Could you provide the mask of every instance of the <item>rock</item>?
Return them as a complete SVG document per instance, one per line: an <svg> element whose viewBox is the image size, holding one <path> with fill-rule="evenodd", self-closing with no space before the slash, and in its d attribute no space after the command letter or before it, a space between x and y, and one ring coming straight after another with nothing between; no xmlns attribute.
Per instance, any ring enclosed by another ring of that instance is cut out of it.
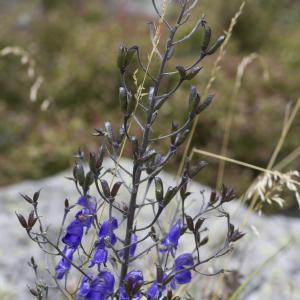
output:
<svg viewBox="0 0 300 300"><path fill-rule="evenodd" d="M227 211L233 213L232 223L246 232L246 236L238 243L235 251L228 255L230 259L225 257L216 264L208 266L213 268L237 269L244 275L242 282L263 263L289 241L292 241L288 246L274 257L254 277L247 286L240 299L254 300L269 299L300 299L300 293L298 287L300 283L300 262L299 257L300 241L299 237L300 227L299 220L282 216L260 217L251 213L247 215L247 209L237 201L225 206ZM41 188L40 207L42 219L51 225L51 231L58 231L62 218L65 198L69 199L71 203L75 203L78 197L76 190L72 182L63 177L71 176L71 171L66 171L55 176L37 181L29 181L0 189L0 203L1 207L0 214L1 237L0 256L0 299L19 299L26 300L32 298L27 289L27 285L34 286L34 274L27 264L31 256L35 257L38 262L43 265L45 260L38 247L29 240L24 230L19 224L15 215L16 211L27 216L30 210L28 205L21 197L19 193L31 195ZM217 217L207 220L210 230L210 241L201 253L204 258L213 251L215 243L222 240L224 231L224 226ZM193 192L190 202L188 212L193 214L202 198L199 192L203 191L204 200L208 198L209 188L192 182L190 188ZM148 223L151 217L149 210L141 211L141 221L138 227ZM168 231L170 215L172 214L168 213L160 218L161 225ZM186 237L182 242L178 251L187 251L192 242ZM128 201L129 196L124 187L122 187L118 199L125 203ZM165 181L170 185L174 184L174 176L162 172ZM207 278L197 281L197 289L202 289L203 284L207 283ZM121 165L130 169L131 161L123 160ZM143 260L138 260L137 265L144 267ZM208 277L216 282L220 276ZM247 226L242 227L246 217L248 219ZM203 272L210 272L205 266ZM124 175L126 181L128 182L128 176ZM121 220L120 214L117 219ZM195 287L191 287L192 292Z"/></svg>

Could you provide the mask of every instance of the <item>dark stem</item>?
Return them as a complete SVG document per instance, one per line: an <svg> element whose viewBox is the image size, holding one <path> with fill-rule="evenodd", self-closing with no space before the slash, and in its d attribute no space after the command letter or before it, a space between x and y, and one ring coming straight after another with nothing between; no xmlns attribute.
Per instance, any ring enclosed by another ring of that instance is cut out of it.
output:
<svg viewBox="0 0 300 300"><path fill-rule="evenodd" d="M182 18L185 12L186 6L184 5L178 17L175 27L170 28L168 23L164 19L164 21L170 30L170 34L169 38L167 42L166 48L155 83L154 88L151 88L149 94L149 107L147 113L147 118L140 151L140 157L144 157L143 156L149 144L149 140L150 130L152 123L153 117L156 101L156 97L162 80L165 67L168 60L168 56L172 46L176 32L180 24ZM126 229L125 240L124 261L122 264L120 278L120 286L122 286L124 278L127 273L129 262L129 247L131 240L131 235L133 231L133 227L135 216L136 203L139 184L142 172L141 167L143 166L138 161L134 161L133 173L132 192L130 201L129 210ZM155 8L155 3L153 0Z"/></svg>

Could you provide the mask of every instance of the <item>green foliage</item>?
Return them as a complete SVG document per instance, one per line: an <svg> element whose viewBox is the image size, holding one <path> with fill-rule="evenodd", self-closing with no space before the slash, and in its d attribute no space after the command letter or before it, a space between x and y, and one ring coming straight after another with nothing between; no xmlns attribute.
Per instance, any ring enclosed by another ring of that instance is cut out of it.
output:
<svg viewBox="0 0 300 300"><path fill-rule="evenodd" d="M104 1L31 1L19 5L1 14L4 26L0 29L0 48L13 45L19 46L29 51L36 62L36 72L44 77L44 82L39 90L37 103L29 102L29 92L34 80L27 77L26 67L19 63L18 58L10 56L0 59L0 160L1 166L0 185L27 178L36 178L54 173L63 169L70 164L69 152L75 151L78 144L90 145L91 139L83 134L93 127L97 127L103 119L119 120L119 115L113 114L119 84L115 63L122 36L127 37L123 44L132 45L134 40L142 41L143 50L150 47L146 25L142 28L137 26L139 19L123 12L122 8L117 12L109 10ZM299 31L300 25L299 2L294 0L249 0L235 30L221 70L213 90L217 92L213 113L208 112L202 116L198 128L201 135L193 141L194 145L218 153L222 144L223 129L236 74L236 69L243 57L253 51L257 51L265 57L265 62L271 75L269 82L263 82L261 65L250 66L245 76L235 111L235 118L229 144L229 156L258 165L265 166L280 134L286 105L288 101L299 96L299 79L300 51ZM228 27L229 22L240 4L240 0L224 1L203 0L199 6L199 16L204 10L208 20L217 33ZM170 116L183 121L182 111L188 107L188 100L183 97L187 91L179 91L177 97L172 100L172 105L164 107L160 116L165 120L166 127L154 128L159 132L169 132ZM176 52L177 62L183 66L188 66L199 50L204 34L198 31L192 37L188 45ZM299 117L288 138L282 153L283 157L298 146ZM226 182L232 182L237 173L241 176L240 191L246 187L255 174L250 171L245 171L240 175L240 170L231 169L227 173ZM206 84L209 72L204 72L200 82L194 79L192 83L203 88ZM40 111L40 106L45 98L52 99L47 111ZM204 179L210 184L214 184L215 173ZM164 83L166 89L175 84L176 78ZM30 20L24 25L21 21L25 15ZM205 69L209 69L212 62L203 65ZM14 169L17 162L18 172Z"/></svg>

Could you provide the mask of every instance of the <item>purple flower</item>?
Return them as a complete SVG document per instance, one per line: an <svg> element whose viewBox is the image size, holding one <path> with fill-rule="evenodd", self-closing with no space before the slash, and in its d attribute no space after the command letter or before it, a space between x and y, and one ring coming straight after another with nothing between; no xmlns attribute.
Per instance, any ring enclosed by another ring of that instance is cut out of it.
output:
<svg viewBox="0 0 300 300"><path fill-rule="evenodd" d="M82 210L78 211L75 217L78 220L82 222L83 227L86 227L86 234L90 228L93 221L93 216L91 216L90 210L86 209L88 208L83 208Z"/></svg>
<svg viewBox="0 0 300 300"><path fill-rule="evenodd" d="M114 287L115 281L114 277L110 272L106 271L101 271L103 272L99 272L97 276L89 283L86 277L84 277L82 281L79 289L77 294L77 298L82 297L87 300L106 300L114 291Z"/></svg>
<svg viewBox="0 0 300 300"><path fill-rule="evenodd" d="M181 233L181 221L179 220L173 225L172 225L169 231L163 239L161 243L163 247L163 248L160 249L160 252L165 252L170 251L173 257L174 257L175 253L176 248L177 250L178 243Z"/></svg>
<svg viewBox="0 0 300 300"><path fill-rule="evenodd" d="M105 249L105 245L104 240L103 238L99 240L96 245L96 248L94 256L91 261L89 267L93 267L96 263L97 264L99 268L103 262L104 266L106 266L106 264L108 255L108 251Z"/></svg>
<svg viewBox="0 0 300 300"><path fill-rule="evenodd" d="M77 219L81 221L84 227L86 227L86 234L90 228L94 218L93 216L96 212L96 205L95 201L92 201L92 198L89 196L82 196L78 199L77 204L83 207L75 216L76 218Z"/></svg>
<svg viewBox="0 0 300 300"><path fill-rule="evenodd" d="M131 284L130 289L131 291L136 290L136 291L130 298L123 287L120 288L120 293L119 300L130 300L128 299L135 300L140 299L141 296L140 287L143 285L144 281L142 272L139 270L132 270L125 276L124 280L127 285Z"/></svg>
<svg viewBox="0 0 300 300"><path fill-rule="evenodd" d="M78 199L77 204L87 209L92 213L95 213L96 211L96 205L95 201L92 201L92 198L89 196L82 196Z"/></svg>
<svg viewBox="0 0 300 300"><path fill-rule="evenodd" d="M118 228L118 223L117 219L113 218L112 219L110 223L110 220L104 221L101 226L99 231L98 236L100 239L103 238L105 238L104 239L109 237L110 238L110 242L113 246L115 244L117 240L116 236L113 231L114 230Z"/></svg>
<svg viewBox="0 0 300 300"><path fill-rule="evenodd" d="M192 255L189 253L184 253L176 258L175 261L175 266L173 272L176 274L171 283L171 285L172 289L176 289L176 284L186 284L190 282L192 278L192 275L190 270L186 270L187 268L192 267L194 263Z"/></svg>
<svg viewBox="0 0 300 300"><path fill-rule="evenodd" d="M130 257L133 257L135 253L137 244L136 245L137 240L137 236L136 234L132 234L131 237L131 242L129 248L129 253ZM121 249L119 252L119 255L122 259L124 256L124 249Z"/></svg>
<svg viewBox="0 0 300 300"><path fill-rule="evenodd" d="M164 288L159 288L159 286L156 280L155 280L148 289L146 294L147 300L158 300L162 297L162 293L166 288L166 286L162 287ZM166 274L164 272L163 277L163 281L166 278Z"/></svg>
<svg viewBox="0 0 300 300"><path fill-rule="evenodd" d="M76 300L79 300L81 297L85 297L88 293L90 288L90 282L89 282L87 277L85 276L83 276L82 280L80 285L76 296ZM92 278L94 277L91 274L87 274Z"/></svg>
<svg viewBox="0 0 300 300"><path fill-rule="evenodd" d="M70 247L73 248L77 248L81 241L83 233L83 226L82 222L78 220L73 220L68 226L66 230L66 234L65 235L62 239L63 243L64 243Z"/></svg>
<svg viewBox="0 0 300 300"><path fill-rule="evenodd" d="M159 299L161 295L158 295L158 286L156 281L154 281L151 285L147 291L146 296L147 296L147 300L154 300L158 298Z"/></svg>
<svg viewBox="0 0 300 300"><path fill-rule="evenodd" d="M62 257L58 263L55 269L55 277L60 280L61 279L63 278L66 272L68 272L71 266L70 260L71 262L72 260L74 251L76 250L72 248L70 248L67 246L65 246L63 252L63 253L65 256L66 257Z"/></svg>

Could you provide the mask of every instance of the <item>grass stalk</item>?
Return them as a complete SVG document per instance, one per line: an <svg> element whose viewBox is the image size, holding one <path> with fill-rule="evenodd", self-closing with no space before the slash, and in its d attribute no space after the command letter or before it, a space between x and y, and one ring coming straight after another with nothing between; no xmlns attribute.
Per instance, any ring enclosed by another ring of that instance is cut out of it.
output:
<svg viewBox="0 0 300 300"><path fill-rule="evenodd" d="M227 153L232 126L235 107L237 102L238 95L242 84L242 80L244 76L247 67L255 61L258 60L261 62L263 68L264 74L264 79L268 79L269 77L261 57L257 53L252 53L242 59L241 63L238 65L236 77L232 95L229 101L229 108L226 119L225 123L225 127L222 144L221 151L221 156L226 156ZM217 178L216 188L219 189L223 181L224 172L225 168L225 160L220 160L218 169Z"/></svg>

